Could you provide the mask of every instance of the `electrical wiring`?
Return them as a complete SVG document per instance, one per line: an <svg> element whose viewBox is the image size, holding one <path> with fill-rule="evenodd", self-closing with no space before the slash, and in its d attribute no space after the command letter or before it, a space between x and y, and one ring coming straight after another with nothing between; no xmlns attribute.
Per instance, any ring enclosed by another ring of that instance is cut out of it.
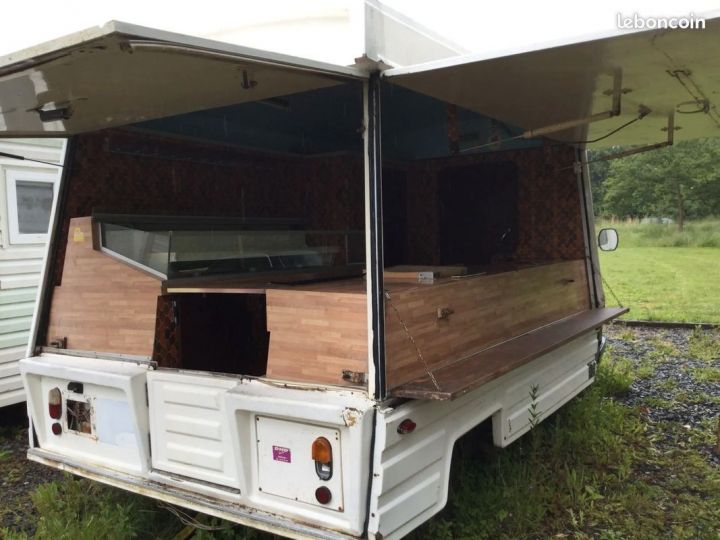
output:
<svg viewBox="0 0 720 540"><path fill-rule="evenodd" d="M651 112L651 110L642 106L639 114L637 117L627 122L605 134L595 139L590 140L572 141L564 141L556 144L560 144L564 145L569 144L590 144L598 142L603 140L615 134L636 122L641 120Z"/></svg>

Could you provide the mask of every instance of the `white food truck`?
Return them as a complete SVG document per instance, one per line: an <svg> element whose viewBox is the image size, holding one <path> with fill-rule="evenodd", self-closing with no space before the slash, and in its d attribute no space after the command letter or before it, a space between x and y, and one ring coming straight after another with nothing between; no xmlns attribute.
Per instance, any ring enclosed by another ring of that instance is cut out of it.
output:
<svg viewBox="0 0 720 540"><path fill-rule="evenodd" d="M31 425L29 459L91 479L253 527L294 538L401 538L442 509L447 501L452 451L457 440L483 422L491 421L493 442L504 448L534 426L531 406L542 421L592 383L603 342L602 326L625 310L604 307L585 153L586 143L604 137L605 144L635 144L634 152L717 133L720 122L715 106L720 20L708 18L706 30L632 33L499 56L453 56L453 50L406 25L392 33L392 21L370 8L364 49L353 66L340 66L115 22L0 58L0 137L68 137L68 144L27 358L20 361ZM604 231L601 247L613 249L613 231Z"/></svg>

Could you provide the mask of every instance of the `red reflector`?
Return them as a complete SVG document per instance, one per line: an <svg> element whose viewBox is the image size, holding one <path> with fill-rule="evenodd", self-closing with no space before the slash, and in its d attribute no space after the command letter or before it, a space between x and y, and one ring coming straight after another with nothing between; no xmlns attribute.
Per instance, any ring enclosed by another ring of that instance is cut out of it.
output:
<svg viewBox="0 0 720 540"><path fill-rule="evenodd" d="M60 423L55 422L55 423L52 424L51 428L54 435L60 435L62 432L62 427Z"/></svg>
<svg viewBox="0 0 720 540"><path fill-rule="evenodd" d="M54 419L58 419L61 417L62 409L62 396L60 391L57 387L50 390L48 396L48 412L50 417Z"/></svg>
<svg viewBox="0 0 720 540"><path fill-rule="evenodd" d="M416 427L416 423L409 419L405 419L398 425L397 432L400 434L406 434L410 433L414 431Z"/></svg>
<svg viewBox="0 0 720 540"><path fill-rule="evenodd" d="M322 504L327 504L331 501L332 497L331 491L326 486L322 486L316 489L315 494L317 501Z"/></svg>

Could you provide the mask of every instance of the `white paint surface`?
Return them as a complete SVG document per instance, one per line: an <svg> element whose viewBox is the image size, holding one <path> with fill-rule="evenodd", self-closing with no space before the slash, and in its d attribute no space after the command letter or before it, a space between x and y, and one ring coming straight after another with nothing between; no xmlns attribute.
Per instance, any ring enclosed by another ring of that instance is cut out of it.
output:
<svg viewBox="0 0 720 540"><path fill-rule="evenodd" d="M13 2L3 6L3 31L0 35L0 55L5 54L112 20L121 20L152 27L345 64L352 44L362 39L347 21L358 17L362 10L361 0L269 0L262 2L246 0L207 0L201 4L180 4L166 0L155 1L129 0L122 2L98 2L94 0L69 0L65 2L38 0L34 2ZM617 33L617 13L662 16L684 16L690 13L701 14L720 7L718 0L696 0L686 3L669 0L618 0L587 2L572 0L481 2L474 0L446 0L442 2L423 0L385 0L384 4L405 14L419 23L473 51L502 51L570 40L577 41L593 35Z"/></svg>

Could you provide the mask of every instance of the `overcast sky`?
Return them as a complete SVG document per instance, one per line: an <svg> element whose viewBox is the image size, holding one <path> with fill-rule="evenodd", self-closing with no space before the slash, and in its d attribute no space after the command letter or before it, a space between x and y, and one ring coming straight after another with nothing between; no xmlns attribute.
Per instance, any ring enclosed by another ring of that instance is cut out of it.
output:
<svg viewBox="0 0 720 540"><path fill-rule="evenodd" d="M534 1L504 0L495 2L476 0L385 0L386 4L406 14L428 27L473 51L501 51L527 46L531 44L565 40L580 36L606 33L615 30L617 13L630 15L635 12L648 16L686 16L690 13L700 14L720 8L720 0L692 0L685 2L662 0L556 0ZM184 33L207 36L222 30L262 25L281 16L292 18L347 9L349 4L360 0L204 0L192 3L162 0L127 0L110 2L102 0L4 0L2 12L2 30L0 34L0 56L31 45L106 22L113 19ZM306 40L318 39L316 34L309 32ZM327 43L319 41L316 47L328 47ZM280 44L280 50L289 46Z"/></svg>

